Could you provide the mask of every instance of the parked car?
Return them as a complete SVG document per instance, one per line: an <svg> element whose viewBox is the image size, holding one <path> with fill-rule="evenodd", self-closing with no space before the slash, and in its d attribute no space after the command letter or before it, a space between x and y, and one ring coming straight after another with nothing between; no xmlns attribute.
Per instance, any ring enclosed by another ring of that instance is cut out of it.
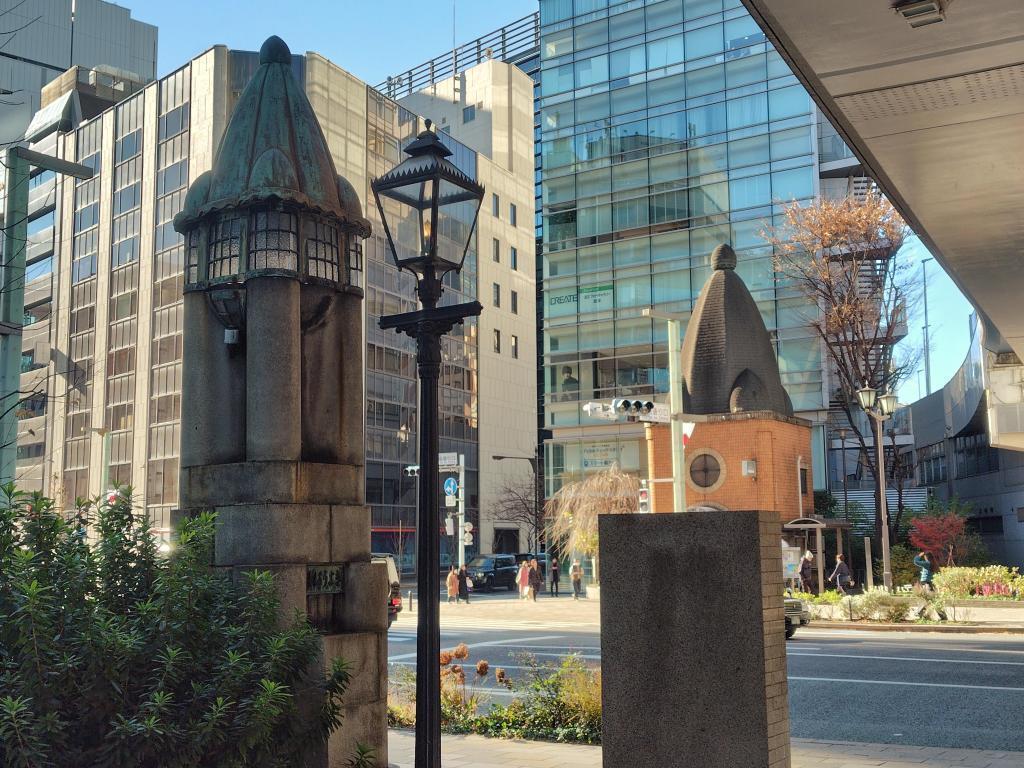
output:
<svg viewBox="0 0 1024 768"><path fill-rule="evenodd" d="M534 559L537 559L542 575L546 579L548 571L548 553L519 553L515 555L516 564Z"/></svg>
<svg viewBox="0 0 1024 768"><path fill-rule="evenodd" d="M403 607L401 594L399 573L393 556L385 553L372 553L372 562L382 562L386 565L390 587L387 597L388 617L388 627L390 627Z"/></svg>
<svg viewBox="0 0 1024 768"><path fill-rule="evenodd" d="M504 587L511 591L515 590L517 569L516 558L512 555L481 555L472 559L467 565L467 572L472 580L474 591L492 591L497 588Z"/></svg>
<svg viewBox="0 0 1024 768"><path fill-rule="evenodd" d="M808 606L800 599L788 595L784 597L785 619L785 628L786 638L789 639L793 637L798 627L810 624L811 616Z"/></svg>

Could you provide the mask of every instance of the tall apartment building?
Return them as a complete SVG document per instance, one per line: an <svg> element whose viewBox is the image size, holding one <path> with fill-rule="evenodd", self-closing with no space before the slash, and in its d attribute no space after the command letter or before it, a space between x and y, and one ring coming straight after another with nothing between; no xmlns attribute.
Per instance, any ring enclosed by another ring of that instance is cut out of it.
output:
<svg viewBox="0 0 1024 768"><path fill-rule="evenodd" d="M841 446L825 434L835 419L829 394L833 387L823 346L809 328L805 298L775 278L771 249L759 234L779 216L782 202L811 201L822 195L861 194L870 186L857 160L815 108L806 92L738 0L540 0L540 12L389 79L381 86L398 95L449 77L485 57L517 63L536 80L538 298L541 426L553 431L545 447L546 493L584 472L617 463L624 469L646 474L643 425L590 420L582 408L588 401L627 396L668 402L667 338L664 324L641 317L646 305L687 316L710 269L708 257L715 244L730 241L739 256L738 270L751 290L775 344L783 379L799 415L813 421L814 488L841 487L842 470L831 468Z"/></svg>
<svg viewBox="0 0 1024 768"><path fill-rule="evenodd" d="M487 190L483 204L491 214L479 222L478 259L479 300L486 306L479 319L479 439L480 551L513 553L527 549L528 534L520 515L495 516L496 505L509 488L533 502L529 490L534 480L530 464L536 445L535 237L532 218L534 199L533 82L520 68L496 60L487 60L415 94L402 98L400 103L416 113L432 119L443 133L456 138L492 161L479 169L478 179ZM494 182L490 174L497 168L511 183Z"/></svg>
<svg viewBox="0 0 1024 768"><path fill-rule="evenodd" d="M130 484L159 529L166 530L178 493L182 332L182 241L171 225L190 182L209 168L232 107L258 63L258 53L212 48L171 74L69 131L65 121L53 140L53 153L95 168L91 181L55 180L56 226L51 313L56 317L48 356L51 386L40 416L51 423L41 454L24 460L37 465L44 489L70 505L75 497L100 494L105 474L111 483ZM416 480L402 471L416 462L418 394L412 340L377 329L378 317L415 308L414 280L394 268L369 188L370 180L400 162L402 147L424 127L419 117L315 53L293 57L293 67L320 120L339 172L357 188L375 233L364 244L366 401L349 405L366 413L366 501L372 508L374 550L400 552L408 565L414 550ZM441 449L466 455L468 520L478 525L480 425L488 410L481 403L480 327L474 318L445 339L441 400ZM506 205L494 213L489 198L481 208L478 230L461 275L445 279L451 301L466 301L491 292L479 290L479 244L508 228ZM507 203L518 200L521 184L511 172L449 137L454 163ZM520 394L532 403L533 390Z"/></svg>
<svg viewBox="0 0 1024 768"><path fill-rule="evenodd" d="M4 105L0 115L0 141L16 140L22 136L32 117L41 107L41 88L76 64L90 70L102 66L112 75L147 82L155 78L157 54L157 28L131 18L130 10L103 0L50 0L31 2L20 0L0 0L0 14L4 44L0 54L0 92Z"/></svg>

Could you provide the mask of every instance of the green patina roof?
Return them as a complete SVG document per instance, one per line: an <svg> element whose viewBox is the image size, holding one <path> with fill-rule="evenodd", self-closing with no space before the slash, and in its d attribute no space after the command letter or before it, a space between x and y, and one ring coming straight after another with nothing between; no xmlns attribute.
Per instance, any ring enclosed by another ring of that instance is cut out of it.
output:
<svg viewBox="0 0 1024 768"><path fill-rule="evenodd" d="M318 120L304 92L292 74L290 49L279 37L271 36L260 49L260 64L235 107L221 141L212 170L200 175L188 190L183 209L174 219L177 231L188 231L202 217L213 211L273 201L290 202L339 220L369 235L370 223L363 217L358 195L350 183L338 175Z"/></svg>

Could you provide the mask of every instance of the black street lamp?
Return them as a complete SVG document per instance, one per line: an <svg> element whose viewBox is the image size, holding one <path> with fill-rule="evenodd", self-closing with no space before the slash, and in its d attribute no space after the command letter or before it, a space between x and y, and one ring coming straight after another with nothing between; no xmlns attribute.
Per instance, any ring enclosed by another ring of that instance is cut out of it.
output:
<svg viewBox="0 0 1024 768"><path fill-rule="evenodd" d="M416 340L418 373L420 380L420 429L417 540L417 577L420 596L417 636L415 767L440 768L440 649L439 626L440 551L438 408L438 383L441 360L441 337L468 317L478 316L483 308L478 301L439 307L444 274L462 269L485 189L447 159L452 153L430 129L429 119L424 130L404 149L408 157L371 184L395 265L416 275L420 310L380 318L379 327L405 333Z"/></svg>

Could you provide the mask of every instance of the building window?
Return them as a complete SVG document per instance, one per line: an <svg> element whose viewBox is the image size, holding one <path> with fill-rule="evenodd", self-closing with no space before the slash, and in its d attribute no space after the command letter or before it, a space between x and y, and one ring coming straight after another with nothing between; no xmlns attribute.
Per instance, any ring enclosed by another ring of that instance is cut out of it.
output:
<svg viewBox="0 0 1024 768"><path fill-rule="evenodd" d="M492 193L492 215L496 218L500 219L500 198L496 193Z"/></svg>
<svg viewBox="0 0 1024 768"><path fill-rule="evenodd" d="M917 450L917 462L919 470L919 482L923 485L935 485L945 482L947 478L945 444L940 442Z"/></svg>
<svg viewBox="0 0 1024 768"><path fill-rule="evenodd" d="M510 307L513 314L518 314L518 292L514 290L511 293L511 305Z"/></svg>
<svg viewBox="0 0 1024 768"><path fill-rule="evenodd" d="M808 469L801 467L799 471L800 473L800 484L801 494L808 494Z"/></svg>
<svg viewBox="0 0 1024 768"><path fill-rule="evenodd" d="M501 289L500 284L494 283L492 286L492 302L494 307L501 307Z"/></svg>
<svg viewBox="0 0 1024 768"><path fill-rule="evenodd" d="M512 226L517 226L517 209L515 203L510 203L509 210L509 221Z"/></svg>
<svg viewBox="0 0 1024 768"><path fill-rule="evenodd" d="M518 255L517 248L513 247L510 247L510 266L512 270L518 270Z"/></svg>
<svg viewBox="0 0 1024 768"><path fill-rule="evenodd" d="M966 530L983 535L1002 535L1004 531L1003 516L992 514L993 510L990 508L984 511L989 514L982 516L968 518L966 521Z"/></svg>
<svg viewBox="0 0 1024 768"><path fill-rule="evenodd" d="M513 334L511 337L511 354L514 359L518 359L519 355L518 336Z"/></svg>
<svg viewBox="0 0 1024 768"><path fill-rule="evenodd" d="M956 472L956 477L961 478L997 471L999 466L997 449L990 448L986 434L974 434L955 438L954 445Z"/></svg>
<svg viewBox="0 0 1024 768"><path fill-rule="evenodd" d="M493 346L494 352L500 354L501 350L501 332L497 329L493 329Z"/></svg>
<svg viewBox="0 0 1024 768"><path fill-rule="evenodd" d="M494 263L500 263L500 243L498 239L494 237L493 241L492 256Z"/></svg>
<svg viewBox="0 0 1024 768"><path fill-rule="evenodd" d="M467 123L471 122L475 120L476 112L476 105L470 105L463 108L463 123Z"/></svg>

